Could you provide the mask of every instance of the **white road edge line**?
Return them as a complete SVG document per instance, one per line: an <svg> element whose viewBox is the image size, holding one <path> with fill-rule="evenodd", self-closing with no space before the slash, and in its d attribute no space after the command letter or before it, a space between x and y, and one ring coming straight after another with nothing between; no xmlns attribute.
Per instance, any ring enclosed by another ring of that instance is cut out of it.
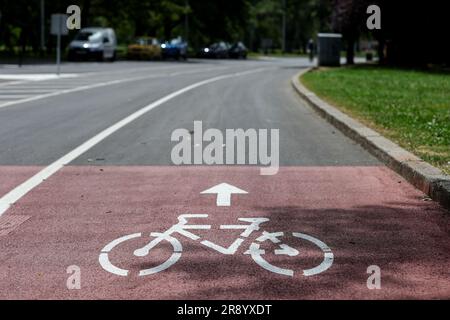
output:
<svg viewBox="0 0 450 320"><path fill-rule="evenodd" d="M155 108L187 92L202 86L225 79L260 72L268 68L261 68L253 70L229 74L215 77L195 83L174 92L142 108L99 133L76 148L46 167L2 197L0 199L0 217L14 204L29 192L58 171L63 167L114 133L133 121Z"/></svg>
<svg viewBox="0 0 450 320"><path fill-rule="evenodd" d="M49 93L38 95L34 95L29 98L22 99L0 104L0 108L4 108L13 105L29 102L50 97L57 96L64 94L87 90L102 87L110 85L118 84L140 80L159 77L162 75L147 75L143 76L125 79L120 79L111 81L103 82L91 85L86 85L64 90L56 91ZM175 73L167 74L168 76L177 75L188 74L193 72L196 73L206 72L213 69L216 70L220 68L212 68L200 70L194 70L183 72L184 71Z"/></svg>

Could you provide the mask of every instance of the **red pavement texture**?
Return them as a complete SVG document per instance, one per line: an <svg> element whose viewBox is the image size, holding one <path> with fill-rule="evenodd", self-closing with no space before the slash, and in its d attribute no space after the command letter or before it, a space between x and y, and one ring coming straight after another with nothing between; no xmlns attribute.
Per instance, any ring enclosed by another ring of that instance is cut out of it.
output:
<svg viewBox="0 0 450 320"><path fill-rule="evenodd" d="M403 299L450 298L450 235L449 214L435 203L423 201L423 195L386 167L283 167L276 176L260 176L257 167L80 167L65 168L35 189L7 212L6 216L19 215L32 217L8 235L0 237L0 299L43 299L351 299ZM212 225L212 230L194 231L203 238L227 247L241 231L218 230L220 224L238 224L238 217L267 217L271 221L260 226L266 231L305 232L323 241L333 250L334 262L330 269L311 277L304 277L300 270L316 266L322 259L321 252L311 245L292 238L285 239L301 253L296 257L265 255L266 259L275 265L299 271L292 277L282 276L263 269L244 253L255 238L256 233L233 255L224 255L203 246L197 241L177 236L184 248L179 261L169 269L154 275L139 277L136 271L154 266L166 260L173 252L168 242L162 243L145 258L133 257L133 251L149 242L142 238L119 245L110 255L110 260L119 267L131 270L130 277L121 277L107 272L99 265L98 258L103 247L113 240L125 235L141 232L148 236L150 232L163 232L177 222L177 217L184 213L209 214L209 219L196 219L195 223ZM201 191L225 181L247 191L248 195L232 195L232 207L215 207L215 195L200 195ZM7 177L5 184L2 179L0 190L8 189L15 178L30 175L34 168L0 168L0 177ZM68 290L66 268L75 264L81 268L81 290ZM381 269L381 290L369 290L366 285L369 265L378 265Z"/></svg>
<svg viewBox="0 0 450 320"><path fill-rule="evenodd" d="M37 166L33 167L13 166L0 166L0 197L4 196L7 193L18 185L38 172L43 168Z"/></svg>

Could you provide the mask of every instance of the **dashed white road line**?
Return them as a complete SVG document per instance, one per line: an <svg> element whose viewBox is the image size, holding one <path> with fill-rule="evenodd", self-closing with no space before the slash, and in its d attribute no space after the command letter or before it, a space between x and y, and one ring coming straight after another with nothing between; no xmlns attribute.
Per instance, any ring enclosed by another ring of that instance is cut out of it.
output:
<svg viewBox="0 0 450 320"><path fill-rule="evenodd" d="M0 199L0 217L8 210L10 206L14 204L29 192L58 171L63 167L68 164L93 147L114 133L133 121L157 107L185 93L205 85L222 80L254 73L260 72L268 68L261 68L259 69L229 74L215 77L195 83L174 92L142 108L104 130L79 146L51 164L9 192Z"/></svg>

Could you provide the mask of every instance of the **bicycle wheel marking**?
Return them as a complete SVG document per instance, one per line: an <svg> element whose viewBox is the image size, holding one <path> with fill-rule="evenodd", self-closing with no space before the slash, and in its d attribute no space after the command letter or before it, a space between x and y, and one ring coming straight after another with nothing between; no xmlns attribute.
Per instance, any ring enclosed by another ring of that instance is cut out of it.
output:
<svg viewBox="0 0 450 320"><path fill-rule="evenodd" d="M334 258L330 248L323 242L309 235L301 233L291 233L295 237L300 238L311 242L320 248L324 254L324 259L320 265L310 269L303 270L303 276L310 276L318 274L327 270L332 265ZM252 243L249 250L245 253L251 255L252 259L263 268L269 271L279 274L294 277L294 270L280 268L271 264L262 257L266 250L260 250L260 244ZM299 251L284 244L280 245L281 250L275 250L275 255L281 255L294 256L298 255ZM278 243L278 238L274 238L275 235L283 235L283 232L271 233L263 232L263 236L257 239L258 242L262 242L269 240L274 243Z"/></svg>
<svg viewBox="0 0 450 320"><path fill-rule="evenodd" d="M118 245L123 242L128 241L128 240L141 237L143 235L140 233L136 233L134 234L128 235L114 240L108 244L103 248L99 257L99 260L100 264L103 268L105 270L111 273L121 276L127 276L128 274L128 270L126 270L119 268L115 266L110 262L108 254L113 249Z"/></svg>
<svg viewBox="0 0 450 320"><path fill-rule="evenodd" d="M168 235L157 233L151 233L151 236L160 237L170 242L172 246L174 251L169 259L167 260L163 263L155 267L147 269L142 270L139 272L139 276L144 276L154 274L163 271L171 266L177 262L181 256L182 252L182 246L180 242L175 238Z"/></svg>
<svg viewBox="0 0 450 320"><path fill-rule="evenodd" d="M133 239L141 237L143 233L137 233L125 236L124 236L114 240L105 246L102 250L99 256L99 262L103 269L111 273L116 275L125 277L129 275L129 270L122 269L112 264L109 258L109 254L115 247L124 242ZM163 271L171 266L178 261L181 256L182 250L182 246L180 242L175 238L168 235L157 233L151 233L151 236L159 237L163 240L166 240L170 242L172 246L174 251L169 259L163 263L155 267L147 269L141 270L140 269L139 276L144 276L154 274Z"/></svg>
<svg viewBox="0 0 450 320"><path fill-rule="evenodd" d="M261 250L259 244L253 243L250 245L250 249L246 252L246 254L250 254L253 260L260 266L268 271L282 275L289 276L293 277L294 273L294 271L293 270L280 268L271 264L268 262L263 258L262 259L262 254L265 254L265 250Z"/></svg>
<svg viewBox="0 0 450 320"><path fill-rule="evenodd" d="M304 276L310 276L318 274L325 271L330 268L334 260L334 256L330 248L323 242L318 239L308 235L301 233L292 233L294 237L297 237L311 242L317 245L324 253L324 259L320 265L310 269L304 270L303 273Z"/></svg>

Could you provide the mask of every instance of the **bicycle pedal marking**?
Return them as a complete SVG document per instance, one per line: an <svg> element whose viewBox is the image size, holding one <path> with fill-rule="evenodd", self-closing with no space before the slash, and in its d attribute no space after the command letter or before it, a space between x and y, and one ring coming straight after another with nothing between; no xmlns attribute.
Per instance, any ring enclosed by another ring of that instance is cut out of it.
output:
<svg viewBox="0 0 450 320"><path fill-rule="evenodd" d="M252 243L248 252L256 263L263 268L271 272L276 273L282 275L293 277L294 273L294 271L289 269L284 269L273 265L266 261L262 256L265 252L264 250L260 250L260 245L255 243Z"/></svg>
<svg viewBox="0 0 450 320"><path fill-rule="evenodd" d="M235 253L244 240L239 238L240 239L237 239L227 248L221 246L211 242L207 240L204 240L200 243L223 254L227 255L231 255Z"/></svg>
<svg viewBox="0 0 450 320"><path fill-rule="evenodd" d="M279 246L283 249L276 249L275 251L275 255L282 255L293 256L297 256L299 253L299 251L287 245L283 244L282 244Z"/></svg>
<svg viewBox="0 0 450 320"><path fill-rule="evenodd" d="M134 255L138 257L144 257L148 255L152 249L164 241L168 242L172 245L173 251L170 257L165 261L155 267L144 269L139 271L139 276L145 276L155 274L163 271L167 269L177 262L181 257L183 249L181 242L172 234L178 234L195 241L199 240L201 237L187 230L207 230L211 229L211 225L202 225L188 224L188 219L193 218L207 218L208 214L183 214L178 217L178 222L164 232L153 232L148 235L153 239L144 246L135 250ZM289 269L284 269L273 265L263 258L267 251L260 248L260 243L268 241L278 245L279 249L274 250L275 255L283 255L291 257L298 256L300 252L296 249L284 243L280 240L285 234L284 232L270 232L262 231L260 236L256 238L256 242L251 243L248 250L243 253L250 256L261 268L280 275L294 277L294 271ZM228 248L216 244L207 240L201 240L201 244L222 254L227 255L231 255L235 254L244 241L255 231L259 231L261 224L271 220L267 218L240 218L237 220L250 223L246 225L221 225L220 230L244 230L238 238ZM142 237L142 233L135 233L118 238L112 241L101 250L99 257L99 262L103 269L113 274L124 277L130 275L129 270L120 268L112 264L109 258L109 253L118 246L124 242ZM304 270L302 274L305 276L312 276L323 272L330 268L334 260L334 256L331 250L325 243L318 239L309 235L301 233L293 232L292 236L311 242L323 252L324 258L322 262L316 267Z"/></svg>
<svg viewBox="0 0 450 320"><path fill-rule="evenodd" d="M308 235L301 233L295 233L295 232L291 234L295 237L301 238L308 241L312 242L318 246L324 253L324 258L321 264L320 265L310 269L306 270L303 271L303 275L306 276L312 276L323 272L330 268L333 263L334 259L334 256L330 248L323 242L318 239Z"/></svg>
<svg viewBox="0 0 450 320"><path fill-rule="evenodd" d="M276 244L281 242L282 241L277 238L284 236L284 234L283 232L269 233L265 231L263 231L263 235L256 239L256 241L261 242L263 242L267 240L270 240L271 242Z"/></svg>

